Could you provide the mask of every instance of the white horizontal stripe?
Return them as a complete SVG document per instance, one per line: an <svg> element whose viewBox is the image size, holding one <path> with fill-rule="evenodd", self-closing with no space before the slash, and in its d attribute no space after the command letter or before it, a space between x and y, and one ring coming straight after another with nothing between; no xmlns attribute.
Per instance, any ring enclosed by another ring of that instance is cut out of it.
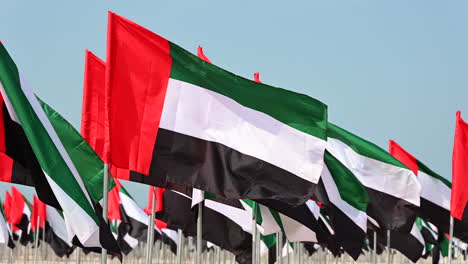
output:
<svg viewBox="0 0 468 264"><path fill-rule="evenodd" d="M323 156L326 144L324 140L315 137L295 129L261 112L245 107L228 97L201 87L173 79L169 79L160 126L162 128L208 141L219 143L236 150L244 154L252 156L290 172L310 182L317 183L323 168Z"/></svg>
<svg viewBox="0 0 468 264"><path fill-rule="evenodd" d="M244 210L231 206L224 204L209 199L205 199L205 206L223 215L241 227L245 232L252 233L252 220L251 211Z"/></svg>
<svg viewBox="0 0 468 264"><path fill-rule="evenodd" d="M416 223L414 223L412 228L410 234L414 237L423 245L425 245L423 236L422 236L421 232L417 226Z"/></svg>
<svg viewBox="0 0 468 264"><path fill-rule="evenodd" d="M44 172L49 184L59 203L64 212L64 220L66 224L68 231L73 237L75 234L83 246L88 247L101 247L99 240L99 228L95 221L73 200Z"/></svg>
<svg viewBox="0 0 468 264"><path fill-rule="evenodd" d="M342 199L338 189L326 165L325 164L322 176L322 180L324 184L329 200L350 219L359 227L365 232L367 232L367 215L366 213L355 208Z"/></svg>
<svg viewBox="0 0 468 264"><path fill-rule="evenodd" d="M165 228L161 230L163 231L162 232L168 236L171 240L173 240L176 245L178 244L178 232L174 230L166 228Z"/></svg>
<svg viewBox="0 0 468 264"><path fill-rule="evenodd" d="M57 211L56 209L50 206L46 205L46 209L47 221L49 225L55 234L71 247L72 245L71 240L72 242L72 236L69 235L67 231L65 222L64 220Z"/></svg>
<svg viewBox="0 0 468 264"><path fill-rule="evenodd" d="M420 202L421 186L416 177L412 171L367 157L356 152L351 148L339 140L332 138L328 138L327 150L350 170L359 180L364 186L393 196L404 200L415 205L419 206Z"/></svg>
<svg viewBox="0 0 468 264"><path fill-rule="evenodd" d="M260 209L260 213L262 218L262 222L260 226L259 230L262 230L261 234L265 236L268 235L275 234L273 233L281 232L281 228L278 224L270 211L270 209L264 205L258 204L258 205Z"/></svg>
<svg viewBox="0 0 468 264"><path fill-rule="evenodd" d="M316 233L304 225L291 218L280 213L280 217L283 227L285 233L288 240L288 241L293 242L317 242L317 240Z"/></svg>
<svg viewBox="0 0 468 264"><path fill-rule="evenodd" d="M125 234L124 238L123 238L126 243L133 249L134 248L138 245L138 240L132 237L127 233L128 234Z"/></svg>
<svg viewBox="0 0 468 264"><path fill-rule="evenodd" d="M143 224L148 225L149 220L149 216L136 204L134 200L129 197L125 194L121 192L119 192L120 200L121 198L121 203L127 215L131 218Z"/></svg>
<svg viewBox="0 0 468 264"><path fill-rule="evenodd" d="M418 171L418 179L422 186L421 197L449 211L450 207L451 189L441 181L421 171Z"/></svg>

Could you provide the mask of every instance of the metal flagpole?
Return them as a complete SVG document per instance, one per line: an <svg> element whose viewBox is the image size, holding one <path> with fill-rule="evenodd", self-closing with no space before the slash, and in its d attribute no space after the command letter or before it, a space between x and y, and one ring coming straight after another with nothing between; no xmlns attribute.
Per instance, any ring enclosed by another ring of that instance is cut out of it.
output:
<svg viewBox="0 0 468 264"><path fill-rule="evenodd" d="M278 264L282 264L282 232L278 232L276 235L277 239L276 243L278 244L276 246L277 250L277 262Z"/></svg>
<svg viewBox="0 0 468 264"><path fill-rule="evenodd" d="M103 213L102 213L104 221L107 225L108 221L108 194L109 174L109 166L108 164L104 164L104 168L103 197ZM102 264L106 264L107 262L107 250L103 248L102 249L101 258L101 262Z"/></svg>
<svg viewBox="0 0 468 264"><path fill-rule="evenodd" d="M82 248L78 247L76 249L76 264L80 264L81 262L81 249Z"/></svg>
<svg viewBox="0 0 468 264"><path fill-rule="evenodd" d="M39 249L38 250L39 240L39 230L40 216L38 215L36 220L37 220L36 224L36 228L34 244L35 249L34 252L34 256L33 263L36 264L37 262L37 253Z"/></svg>
<svg viewBox="0 0 468 264"><path fill-rule="evenodd" d="M261 242L261 235L258 229L257 230L256 251L256 256L257 258L256 263L259 264L261 263L261 256L260 252Z"/></svg>
<svg viewBox="0 0 468 264"><path fill-rule="evenodd" d="M196 262L194 263L198 264L202 264L202 232L203 232L202 228L203 208L203 202L199 202L201 203L198 203L198 207L197 226L197 232L196 251L196 259L195 257Z"/></svg>
<svg viewBox="0 0 468 264"><path fill-rule="evenodd" d="M448 258L448 264L451 264L452 262L452 252L453 234L453 230L454 220L453 216L450 216L450 220L449 235L450 236L449 241Z"/></svg>
<svg viewBox="0 0 468 264"><path fill-rule="evenodd" d="M256 262L257 258L256 257L256 249L257 231L257 227L256 218L257 218L255 210L255 205L252 211L253 215L251 216L253 217L252 220L252 264L259 264L257 263Z"/></svg>
<svg viewBox="0 0 468 264"><path fill-rule="evenodd" d="M151 264L152 262L152 254L154 239L154 223L155 219L156 201L156 187L152 187L153 189L152 202L151 211L151 215L149 219L147 237L146 259L146 264Z"/></svg>
<svg viewBox="0 0 468 264"><path fill-rule="evenodd" d="M177 251L177 255L176 264L180 264L182 263L183 245L183 234L181 229L178 229L178 234Z"/></svg>
<svg viewBox="0 0 468 264"><path fill-rule="evenodd" d="M390 230L387 230L387 264L390 264L391 256L391 251L390 244L391 234Z"/></svg>
<svg viewBox="0 0 468 264"><path fill-rule="evenodd" d="M377 262L377 233L378 232L374 231L373 242L373 263L376 264Z"/></svg>

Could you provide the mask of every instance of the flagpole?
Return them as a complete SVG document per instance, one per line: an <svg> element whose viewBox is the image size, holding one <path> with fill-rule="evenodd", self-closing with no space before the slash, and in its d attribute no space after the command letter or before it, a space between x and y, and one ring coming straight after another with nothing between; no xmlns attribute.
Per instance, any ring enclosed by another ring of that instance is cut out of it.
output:
<svg viewBox="0 0 468 264"><path fill-rule="evenodd" d="M76 249L76 264L80 264L81 262L81 255L80 253L81 249L82 248L78 247Z"/></svg>
<svg viewBox="0 0 468 264"><path fill-rule="evenodd" d="M373 242L373 263L376 264L377 262L377 233L378 232L374 231Z"/></svg>
<svg viewBox="0 0 468 264"><path fill-rule="evenodd" d="M279 232L276 234L277 238L277 242L276 240L277 246L277 264L282 264L282 232Z"/></svg>
<svg viewBox="0 0 468 264"><path fill-rule="evenodd" d="M107 224L108 222L108 194L109 174L109 166L106 162L104 165L103 194L103 214L102 212L104 222ZM101 262L102 264L106 264L107 262L107 249L103 248L102 249L101 258Z"/></svg>
<svg viewBox="0 0 468 264"><path fill-rule="evenodd" d="M197 253L195 260L197 261L194 263L198 264L202 264L202 259L201 261L202 253L202 231L203 233L202 227L203 207L203 202L199 202L201 203L198 203L198 207L197 224L197 234L196 255Z"/></svg>
<svg viewBox="0 0 468 264"><path fill-rule="evenodd" d="M254 205L252 212L253 213L252 218L252 264L259 264L255 261L257 260L256 256L257 250L256 251L257 229L257 225L256 221L257 219L256 210L256 206Z"/></svg>
<svg viewBox="0 0 468 264"><path fill-rule="evenodd" d="M390 241L391 237L390 239L391 234L390 230L387 230L387 264L390 264L391 256Z"/></svg>
<svg viewBox="0 0 468 264"><path fill-rule="evenodd" d="M38 215L36 219L37 220L36 224L36 228L34 245L35 249L34 254L34 258L33 263L36 264L37 262L37 256L38 248L39 242L38 244L39 234L40 216Z"/></svg>
<svg viewBox="0 0 468 264"><path fill-rule="evenodd" d="M453 232L454 220L453 216L450 216L450 220L449 235L449 241L448 258L448 264L451 264L452 262L452 250L453 236Z"/></svg>
<svg viewBox="0 0 468 264"><path fill-rule="evenodd" d="M151 213L148 225L147 240L146 260L146 264L151 264L152 262L152 254L154 239L154 223L155 219L156 201L156 187L152 187L153 189L152 201L151 206Z"/></svg>
<svg viewBox="0 0 468 264"><path fill-rule="evenodd" d="M176 264L180 264L182 263L183 245L183 234L181 229L178 229L178 234L177 251L177 255Z"/></svg>

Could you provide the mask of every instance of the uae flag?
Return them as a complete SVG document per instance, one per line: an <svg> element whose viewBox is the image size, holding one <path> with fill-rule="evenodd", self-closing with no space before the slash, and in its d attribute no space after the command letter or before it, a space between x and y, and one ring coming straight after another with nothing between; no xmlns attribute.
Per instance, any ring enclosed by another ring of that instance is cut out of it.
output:
<svg viewBox="0 0 468 264"><path fill-rule="evenodd" d="M459 220L468 219L467 215L466 205L468 201L468 192L465 190L468 182L468 125L461 117L461 113L459 110L456 114L456 122L454 143L452 161L452 179L451 208L450 206L451 216Z"/></svg>
<svg viewBox="0 0 468 264"><path fill-rule="evenodd" d="M35 187L36 192L41 199L54 206L60 208L59 204L49 184L46 179L37 159L22 128L20 124L14 120L14 115L10 114L2 95L0 95L0 181L14 183L28 186Z"/></svg>
<svg viewBox="0 0 468 264"><path fill-rule="evenodd" d="M33 197L32 213L31 218L31 230L34 232L40 232L39 230L45 228L45 224L47 216L46 215L46 206L35 194Z"/></svg>
<svg viewBox="0 0 468 264"><path fill-rule="evenodd" d="M75 248L72 243L72 235L68 232L64 217L62 212L50 206L45 205L46 209L47 220L45 223L45 235L44 239L50 246L53 250L56 255L60 257L69 257L73 252Z"/></svg>
<svg viewBox="0 0 468 264"><path fill-rule="evenodd" d="M4 244L13 249L15 245L13 241L11 230L7 220L5 212L3 208L3 203L0 199L0 244Z"/></svg>
<svg viewBox="0 0 468 264"><path fill-rule="evenodd" d="M98 203L102 196L103 172L103 162L99 157L80 135L71 125L49 106L39 99L27 86L24 80L20 78L19 71L3 45L0 45L0 91L11 119L20 125L29 142L43 172L43 175L35 175L35 177L45 177L59 203L60 207L63 211L65 221L69 230L76 238L73 242L80 246L91 247L96 251L106 248L110 254L121 256L120 251L107 225L102 218L102 209L98 208Z"/></svg>
<svg viewBox="0 0 468 264"><path fill-rule="evenodd" d="M336 242L341 247L355 260L361 255L366 237L368 217L366 213L370 200L365 189L353 173L327 151L325 153L325 167L321 177L321 181L317 188L316 199L322 202L322 209L325 214L329 216L330 222L335 234Z"/></svg>
<svg viewBox="0 0 468 264"><path fill-rule="evenodd" d="M404 232L392 231L390 233L390 248L395 249L401 253L413 262L416 263L423 255L425 248L425 241L420 229L415 221L412 227L411 231L408 233ZM387 230L379 229L377 227L377 238L379 243L386 246L387 244Z"/></svg>
<svg viewBox="0 0 468 264"><path fill-rule="evenodd" d="M240 222L245 222L240 203L235 207L213 201L209 202L207 199L203 208L202 231L203 229L202 238L234 254L238 263L251 263L252 236L250 232L244 230L246 226L239 225L237 220L240 219ZM189 190L186 194L174 191L166 190L163 195L164 199L162 211L157 212L156 216L160 220L167 223L167 227L174 229L181 229L185 235L192 236L197 236L197 209L191 210L192 200L191 195ZM228 210L236 211L240 213L238 218L232 219L218 211L221 207Z"/></svg>
<svg viewBox="0 0 468 264"><path fill-rule="evenodd" d="M115 179L116 185L109 195L109 220L117 220L117 241L124 254L128 254L137 246L139 242L146 242L147 236L148 223L149 219L144 210L139 207L131 196L119 182ZM156 238L160 238L157 233Z"/></svg>
<svg viewBox="0 0 468 264"><path fill-rule="evenodd" d="M381 228L389 230L396 230L402 232L410 232L419 209L420 202L421 186L414 173L401 162L395 158L389 153L376 145L357 136L333 124L329 123L328 128L327 151L347 168L361 183L365 188L370 199L370 202L368 206L367 213L372 219L376 221Z"/></svg>
<svg viewBox="0 0 468 264"><path fill-rule="evenodd" d="M105 103L106 109L106 124L105 158L109 159L113 175L126 179L163 187L189 186L232 199L275 199L296 205L302 204L312 195L314 186L318 181L323 168L323 155L326 143L327 106L316 99L301 94L255 82L233 74L202 60L171 42L132 22L113 13L109 13Z"/></svg>
<svg viewBox="0 0 468 264"><path fill-rule="evenodd" d="M12 185L11 189L11 193L10 216L11 218L9 222L22 231L21 239L23 243L27 244L28 238L30 232L31 210L31 205L18 189Z"/></svg>
<svg viewBox="0 0 468 264"><path fill-rule="evenodd" d="M406 151L394 141L390 139L389 150L392 155L403 163L415 173L422 187L421 196L421 202L420 207L421 217L435 225L442 232L449 233L450 221L450 207L451 185L450 181L434 172L424 164ZM460 220L458 219L454 219L454 236L468 242L468 218Z"/></svg>

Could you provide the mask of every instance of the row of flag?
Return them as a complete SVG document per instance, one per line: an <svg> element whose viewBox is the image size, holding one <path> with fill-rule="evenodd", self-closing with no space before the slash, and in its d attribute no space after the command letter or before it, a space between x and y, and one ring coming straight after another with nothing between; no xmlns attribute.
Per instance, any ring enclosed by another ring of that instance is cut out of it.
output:
<svg viewBox="0 0 468 264"><path fill-rule="evenodd" d="M252 257L252 218L256 221L264 247L272 252L278 242L275 234L282 233L289 242L307 242L320 244L336 254L342 249L356 260L362 254L371 233L381 242L390 233L391 244L414 262L426 251L425 242L432 241L433 248L439 248L450 229L450 215L455 217L453 236L468 243L468 218L464 216L468 195L463 188L468 175L468 126L457 112L452 183L432 170L392 140L388 151L329 121L327 105L311 97L262 83L257 72L252 81L229 72L213 64L200 48L196 56L160 36L125 18L109 11L106 61L101 60L90 52L86 51L81 132L77 131L58 113L31 91L4 46L0 44L0 180L35 187L39 199L61 216L68 243L97 252L104 248L109 254L119 257L139 241L144 241L148 224L145 220L152 210L142 211L117 179L127 180L157 186L156 224L157 230L181 229L186 235L196 235L197 203L204 205L203 238L237 255L239 263L248 263ZM100 201L109 190L109 224L104 219ZM106 180L106 163L112 176L108 190L103 190ZM4 207L9 222L10 213L7 202Z"/></svg>

